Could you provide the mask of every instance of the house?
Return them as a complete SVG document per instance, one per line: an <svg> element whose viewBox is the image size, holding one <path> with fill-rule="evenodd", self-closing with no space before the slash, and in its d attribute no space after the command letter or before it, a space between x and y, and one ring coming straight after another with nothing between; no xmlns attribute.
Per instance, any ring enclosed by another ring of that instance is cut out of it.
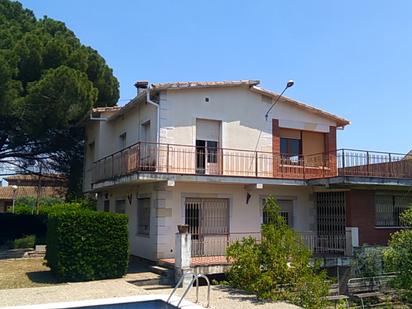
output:
<svg viewBox="0 0 412 309"><path fill-rule="evenodd" d="M13 201L21 197L32 197L36 198L53 197L64 198L66 191L66 178L61 175L44 174L39 177L39 175L29 174L16 174L5 178L9 186L0 186L0 212L6 212L13 205Z"/></svg>
<svg viewBox="0 0 412 309"><path fill-rule="evenodd" d="M84 124L86 135L84 191L97 195L99 210L128 214L131 254L155 261L174 258L176 225L188 223L192 241L192 256L220 256L229 242L247 235L260 237L260 226L266 219L263 206L267 196L274 196L281 207L281 212L288 224L301 234L304 241L316 254L347 254L350 247L365 244L385 244L390 233L400 228L399 214L412 199L408 189L412 184L412 160L406 155L343 149L337 149L337 133L350 124L348 120L283 96L272 110L267 121L264 116L279 94L260 87L257 80L160 83L150 85L144 81L136 83L138 95L123 107L93 108Z"/></svg>

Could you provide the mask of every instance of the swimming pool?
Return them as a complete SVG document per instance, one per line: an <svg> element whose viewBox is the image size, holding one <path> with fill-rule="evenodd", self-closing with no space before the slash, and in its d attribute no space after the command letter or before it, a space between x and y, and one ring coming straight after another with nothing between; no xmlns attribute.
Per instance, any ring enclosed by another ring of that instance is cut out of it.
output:
<svg viewBox="0 0 412 309"><path fill-rule="evenodd" d="M79 301L59 303L44 304L7 307L2 307L1 309L74 309L172 309L179 308L175 305L180 301L180 297L172 297L170 303L166 302L168 295L141 295L139 296L125 297L101 299ZM203 309L205 308L188 301L183 300L179 307L183 309Z"/></svg>

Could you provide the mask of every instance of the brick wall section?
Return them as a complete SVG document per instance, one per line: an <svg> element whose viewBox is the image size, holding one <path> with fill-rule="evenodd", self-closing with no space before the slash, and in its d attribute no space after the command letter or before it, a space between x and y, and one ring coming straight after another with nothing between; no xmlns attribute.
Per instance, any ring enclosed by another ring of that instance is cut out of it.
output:
<svg viewBox="0 0 412 309"><path fill-rule="evenodd" d="M326 159L328 159L329 175L325 175L328 176L333 176L337 175L337 163L336 159L337 141L337 136L336 127L334 126L330 126L329 128L329 132L325 134L325 149Z"/></svg>
<svg viewBox="0 0 412 309"><path fill-rule="evenodd" d="M276 177L280 175L279 164L280 166L280 160L279 156L280 150L280 135L279 120L277 119L272 119L272 150L274 158L273 159L273 176Z"/></svg>
<svg viewBox="0 0 412 309"><path fill-rule="evenodd" d="M375 228L375 204L374 200L375 196L375 191L371 190L351 190L346 193L346 226L351 227L359 227L359 241L360 245L364 244L373 245L386 245L390 234L396 231L398 229L390 228Z"/></svg>

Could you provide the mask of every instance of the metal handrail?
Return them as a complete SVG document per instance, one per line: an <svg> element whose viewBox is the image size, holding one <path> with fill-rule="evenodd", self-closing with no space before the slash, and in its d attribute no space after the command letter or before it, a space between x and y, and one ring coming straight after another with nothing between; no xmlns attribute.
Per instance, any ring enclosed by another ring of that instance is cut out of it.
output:
<svg viewBox="0 0 412 309"><path fill-rule="evenodd" d="M188 274L192 275L192 279L190 283L181 297L177 305L177 309L190 289L193 285L196 280L196 301L194 302L198 303L198 296L199 282L199 278L203 278L205 279L208 286L207 301L206 309L207 307L208 309L210 302L210 282L206 275L200 274L186 273L187 276ZM166 302L169 303L170 300L173 295L176 291L177 289L182 283L185 277L185 274L183 274L176 285L173 290L170 294Z"/></svg>

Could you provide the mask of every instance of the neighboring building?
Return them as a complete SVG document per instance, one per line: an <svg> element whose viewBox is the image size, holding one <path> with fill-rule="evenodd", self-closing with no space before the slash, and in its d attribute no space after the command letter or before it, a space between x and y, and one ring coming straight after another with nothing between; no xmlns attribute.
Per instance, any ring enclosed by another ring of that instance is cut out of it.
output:
<svg viewBox="0 0 412 309"><path fill-rule="evenodd" d="M270 194L277 199L288 224L300 233L306 244L317 253L328 254L344 253L348 250L347 235L351 236L351 244L385 244L389 234L400 227L399 213L411 200L408 189L412 184L412 160L405 156L394 154L352 150L336 150L337 131L349 124L347 120L283 96L271 112L269 120L265 120L265 114L278 95L259 86L259 81L246 80L242 81L151 84L149 88L147 82L137 82L138 95L123 107L93 109L85 122L86 134L86 150L84 192L98 193L98 209L128 214L131 253L151 260L174 258L176 225L187 223L192 236L192 256L222 255L228 242L246 235L259 237L260 226L265 220L263 202Z"/></svg>
<svg viewBox="0 0 412 309"><path fill-rule="evenodd" d="M36 198L53 197L65 198L67 181L62 175L53 175L49 174L40 176L31 174L19 174L17 175L9 176L5 179L9 186L0 187L0 212L6 212L13 204L13 199L15 200L21 197L32 197Z"/></svg>

